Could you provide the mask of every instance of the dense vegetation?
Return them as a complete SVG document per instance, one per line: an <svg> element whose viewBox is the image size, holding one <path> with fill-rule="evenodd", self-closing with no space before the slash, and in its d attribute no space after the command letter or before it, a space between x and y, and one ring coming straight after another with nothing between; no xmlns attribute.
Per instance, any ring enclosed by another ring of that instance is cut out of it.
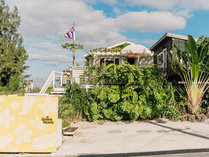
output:
<svg viewBox="0 0 209 157"><path fill-rule="evenodd" d="M22 76L22 75L24 71L27 67L25 64L25 62L28 57L26 53L26 51L23 45L22 46L23 41L22 37L18 31L18 29L20 25L20 18L18 15L18 11L16 7L15 7L13 11L10 11L9 6L5 4L5 0L1 0L0 3L0 93L10 93L16 91L18 91L22 89L24 84L23 83L24 76Z"/></svg>
<svg viewBox="0 0 209 157"><path fill-rule="evenodd" d="M121 120L153 119L153 118L165 116L171 120L178 120L179 116L179 112L176 106L175 99L175 89L172 84L166 81L162 72L162 70L154 66L142 67L131 65L117 65L111 64L107 66L103 66L99 67L95 66L88 67L86 75L88 75L88 83L94 84L96 86L92 89L87 91L79 86L78 84L73 84L68 88L66 97L61 102L65 105L60 106L60 115L62 119L69 120L75 117L80 117L85 116L89 121L93 121L99 119L110 120L114 121Z"/></svg>
<svg viewBox="0 0 209 157"><path fill-rule="evenodd" d="M125 43L111 48L105 48L103 47L90 50L90 52L98 52L96 51L103 52L110 52L114 53L115 52L119 52L127 46L131 44L128 43Z"/></svg>
<svg viewBox="0 0 209 157"><path fill-rule="evenodd" d="M97 75L98 82L102 82L103 85L93 89L90 93L90 97L88 107L85 108L84 112L89 120L105 119L112 120L132 120L152 118L158 117L163 115L173 120L177 120L179 115L178 111L174 108L175 102L174 93L175 91L172 85L165 80L162 74L162 71L156 67L148 67L140 68L136 66L126 65L109 65L102 69L102 73L98 74Z"/></svg>
<svg viewBox="0 0 209 157"><path fill-rule="evenodd" d="M201 105L202 103L202 99L205 93L209 88L208 84L209 80L208 54L209 46L209 38L202 36L196 42L194 38L190 35L188 35L188 39L185 43L185 51L181 51L176 47L171 51L172 55L172 60L170 56L169 58L173 61L170 62L174 70L175 71L180 75L181 79L184 83L184 86L187 94L188 106L189 107L192 114L195 114Z"/></svg>
<svg viewBox="0 0 209 157"><path fill-rule="evenodd" d="M66 97L61 102L65 105L60 106L59 114L61 118L65 119L67 121L76 117L79 118L86 117L89 121L100 120L113 120L111 121L125 120L152 119L158 117L166 117L174 121L190 113L192 118L196 116L199 120L198 114L205 113L209 115L209 102L208 83L209 79L208 74L209 70L208 63L209 38L202 36L195 42L192 36L188 36L188 40L185 44L185 51L180 51L175 45L171 52L173 58L169 57L171 63L170 65L178 76L179 75L184 83L182 85L178 84L173 84L165 79L162 69L155 66L139 67L131 65L115 65L111 64L106 66L89 66L86 70L85 75L89 79L84 83L94 85L93 89L87 91L77 84L73 84L69 86ZM202 118L205 118L203 114Z"/></svg>

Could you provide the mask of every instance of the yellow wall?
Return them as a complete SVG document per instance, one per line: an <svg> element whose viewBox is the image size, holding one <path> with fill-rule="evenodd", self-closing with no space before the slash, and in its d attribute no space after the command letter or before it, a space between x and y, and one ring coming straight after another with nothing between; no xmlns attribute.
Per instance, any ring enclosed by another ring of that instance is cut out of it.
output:
<svg viewBox="0 0 209 157"><path fill-rule="evenodd" d="M56 152L57 134L57 119L58 101L58 97L50 97L28 96L0 96L0 152Z"/></svg>

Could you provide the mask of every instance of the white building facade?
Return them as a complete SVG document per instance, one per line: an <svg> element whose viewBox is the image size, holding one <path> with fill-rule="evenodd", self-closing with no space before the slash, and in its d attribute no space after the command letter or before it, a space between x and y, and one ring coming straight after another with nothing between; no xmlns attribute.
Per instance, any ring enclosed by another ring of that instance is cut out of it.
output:
<svg viewBox="0 0 209 157"><path fill-rule="evenodd" d="M153 64L153 56L150 50L144 46L143 45L139 45L128 41L125 41L106 48L100 48L92 50L89 52L84 56L87 61L89 66L93 65L114 64L118 65L128 63L132 65L141 66Z"/></svg>

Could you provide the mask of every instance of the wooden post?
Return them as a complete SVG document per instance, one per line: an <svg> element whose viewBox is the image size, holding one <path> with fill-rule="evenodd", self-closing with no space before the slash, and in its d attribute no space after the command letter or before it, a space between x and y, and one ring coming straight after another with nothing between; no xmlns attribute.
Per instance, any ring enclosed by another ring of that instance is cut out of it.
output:
<svg viewBox="0 0 209 157"><path fill-rule="evenodd" d="M73 41L73 47L74 45L73 52L73 67L75 67L75 41L74 39ZM75 22L73 22L73 30L75 34ZM73 38L75 39L75 37Z"/></svg>

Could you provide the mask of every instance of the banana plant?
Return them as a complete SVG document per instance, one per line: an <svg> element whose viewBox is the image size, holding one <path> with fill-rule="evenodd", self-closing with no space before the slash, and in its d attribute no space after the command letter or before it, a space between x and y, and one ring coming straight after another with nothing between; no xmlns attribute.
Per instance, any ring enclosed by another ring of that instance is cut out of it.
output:
<svg viewBox="0 0 209 157"><path fill-rule="evenodd" d="M188 40L185 44L185 47L188 65L189 65L187 70L184 65L183 67L182 61L180 57L177 53L179 53L176 47L172 49L171 53L174 57L175 62L180 68L178 69L181 69L181 73L179 73L181 77L184 82L184 85L187 93L188 105L190 107L193 114L196 113L197 110L201 104L202 100L202 98L209 87L208 82L209 84L209 76L207 72L204 72L200 70L200 60L202 57L201 55L205 53L203 48L200 48L201 45L197 43L200 43L199 39L196 43L194 39L191 35L188 35Z"/></svg>

